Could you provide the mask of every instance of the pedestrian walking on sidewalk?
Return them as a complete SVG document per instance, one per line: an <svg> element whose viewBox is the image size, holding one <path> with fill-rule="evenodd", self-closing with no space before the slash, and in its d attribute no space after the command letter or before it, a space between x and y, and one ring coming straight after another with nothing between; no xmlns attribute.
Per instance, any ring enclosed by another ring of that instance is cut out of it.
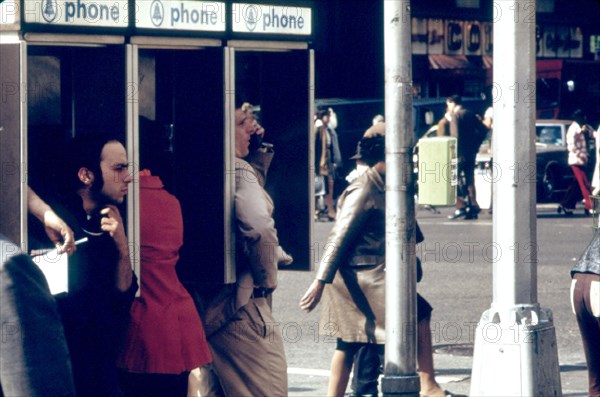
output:
<svg viewBox="0 0 600 397"><path fill-rule="evenodd" d="M582 338L588 370L589 392L589 397L600 397L600 229L598 229L594 237L571 272L572 279L571 290L571 297L572 307L576 317Z"/></svg>

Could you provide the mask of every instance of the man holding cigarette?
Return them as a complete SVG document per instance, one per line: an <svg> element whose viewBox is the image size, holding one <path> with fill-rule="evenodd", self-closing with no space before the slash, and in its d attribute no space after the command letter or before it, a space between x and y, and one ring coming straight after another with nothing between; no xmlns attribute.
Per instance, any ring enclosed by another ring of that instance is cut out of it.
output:
<svg viewBox="0 0 600 397"><path fill-rule="evenodd" d="M138 287L129 257L129 245L119 207L123 202L133 178L129 170L125 148L118 140L95 136L76 137L70 144L62 175L63 199L60 206L52 206L73 230L76 241L88 241L79 245L69 261L69 291L56 296L69 349L77 394L84 396L120 396L116 364L116 359L127 322L130 307Z"/></svg>
<svg viewBox="0 0 600 397"><path fill-rule="evenodd" d="M0 233L0 318L2 341L0 345L0 395L11 396L35 396L52 395L68 397L76 396L70 360L63 329L54 299L51 295L43 274L29 256L23 254L18 246L13 243ZM59 253L72 253L75 248L73 232L59 216L32 190L28 188L28 211L42 223L49 238L56 246Z"/></svg>

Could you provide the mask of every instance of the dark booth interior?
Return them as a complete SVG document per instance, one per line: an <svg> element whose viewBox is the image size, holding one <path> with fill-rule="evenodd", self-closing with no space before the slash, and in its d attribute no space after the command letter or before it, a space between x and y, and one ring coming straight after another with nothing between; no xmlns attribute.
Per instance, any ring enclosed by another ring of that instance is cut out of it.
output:
<svg viewBox="0 0 600 397"><path fill-rule="evenodd" d="M304 51L268 52L237 50L235 60L236 80L235 103L249 102L260 108L259 122L265 129L265 141L274 144L275 155L268 173L266 188L275 203L274 218L281 246L294 258L294 264L283 269L292 270L309 270L311 266L310 249L310 227L312 220L310 208L312 199L309 195L309 183L312 172L309 168L309 130L308 123L311 112L309 108L309 53Z"/></svg>

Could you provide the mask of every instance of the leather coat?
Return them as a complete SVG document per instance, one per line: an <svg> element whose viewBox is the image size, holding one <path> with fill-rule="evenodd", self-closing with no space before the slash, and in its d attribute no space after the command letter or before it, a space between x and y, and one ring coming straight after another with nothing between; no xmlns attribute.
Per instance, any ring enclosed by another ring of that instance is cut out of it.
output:
<svg viewBox="0 0 600 397"><path fill-rule="evenodd" d="M343 192L339 199L337 219L329 236L316 278L332 284L325 287L322 303L320 330L329 336L339 338L346 342L385 343L385 198L384 181L375 169L369 168Z"/></svg>

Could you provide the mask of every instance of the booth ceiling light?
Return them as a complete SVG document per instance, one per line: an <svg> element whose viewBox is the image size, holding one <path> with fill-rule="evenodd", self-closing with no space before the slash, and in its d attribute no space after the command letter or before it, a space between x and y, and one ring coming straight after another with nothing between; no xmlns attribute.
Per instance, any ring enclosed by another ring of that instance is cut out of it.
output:
<svg viewBox="0 0 600 397"><path fill-rule="evenodd" d="M29 44L36 45L46 45L86 47L105 47L112 44L118 45L125 43L125 38L122 36L88 35L46 34L26 33L24 37Z"/></svg>
<svg viewBox="0 0 600 397"><path fill-rule="evenodd" d="M159 49L180 50L202 50L206 49L206 47L189 45L189 46L182 45L170 46L166 47L163 45L159 45L145 44L143 45L139 45L140 50L141 49Z"/></svg>

